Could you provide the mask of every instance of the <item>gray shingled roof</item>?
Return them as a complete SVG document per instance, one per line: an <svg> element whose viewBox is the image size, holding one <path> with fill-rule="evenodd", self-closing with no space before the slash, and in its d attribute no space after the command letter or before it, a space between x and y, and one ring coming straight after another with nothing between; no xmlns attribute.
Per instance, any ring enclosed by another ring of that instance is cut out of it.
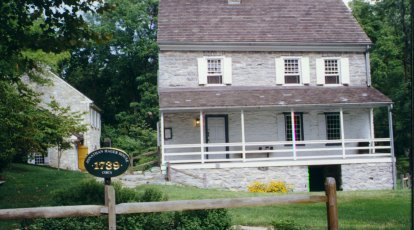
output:
<svg viewBox="0 0 414 230"><path fill-rule="evenodd" d="M210 43L231 42L239 42L243 43L252 42L297 43L303 44L310 43L322 44L327 43L366 44L372 43L352 15L350 11L341 0L242 0L241 5L228 5L227 0L160 0L158 22L158 40L159 44L178 43L198 43L206 42Z"/></svg>
<svg viewBox="0 0 414 230"><path fill-rule="evenodd" d="M392 104L391 100L375 89L370 87L315 87L305 86L303 87L224 87L187 88L176 88L160 89L159 96L161 110L175 110L205 108L231 108L254 107L275 107L298 106L306 106L319 105L323 106L342 105L351 105L376 104L381 105Z"/></svg>

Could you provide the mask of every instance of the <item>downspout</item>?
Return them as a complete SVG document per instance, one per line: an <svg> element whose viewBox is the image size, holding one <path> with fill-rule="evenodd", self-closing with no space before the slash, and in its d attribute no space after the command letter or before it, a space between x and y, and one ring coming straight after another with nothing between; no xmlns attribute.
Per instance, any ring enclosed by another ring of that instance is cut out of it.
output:
<svg viewBox="0 0 414 230"><path fill-rule="evenodd" d="M392 109L392 105L391 105L389 106L388 107L388 115L389 131L390 143L391 151L392 163L393 189L396 190L397 188L397 178L396 161L394 149L394 143L393 128Z"/></svg>
<svg viewBox="0 0 414 230"><path fill-rule="evenodd" d="M370 57L369 50L370 46L368 44L367 47L365 54L364 52L365 58L366 74L366 82L368 87L370 87L372 82L371 81L370 61Z"/></svg>

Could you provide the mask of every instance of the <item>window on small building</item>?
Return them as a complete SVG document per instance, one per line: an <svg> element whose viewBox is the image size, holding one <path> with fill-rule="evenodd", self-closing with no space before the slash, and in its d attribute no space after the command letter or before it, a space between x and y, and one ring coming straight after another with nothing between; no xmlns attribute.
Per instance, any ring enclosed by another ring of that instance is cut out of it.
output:
<svg viewBox="0 0 414 230"><path fill-rule="evenodd" d="M302 141L304 140L303 129L303 114L301 113L295 113L294 117L295 131L295 139L298 141ZM292 124L291 115L290 113L286 113L285 116L285 127L286 141L292 141Z"/></svg>
<svg viewBox="0 0 414 230"><path fill-rule="evenodd" d="M300 64L299 59L295 58L296 59L284 59L284 76L285 84L300 84Z"/></svg>
<svg viewBox="0 0 414 230"><path fill-rule="evenodd" d="M339 80L340 75L339 70L339 66L338 59L326 59L324 60L325 68L325 84L339 84L340 82L340 78Z"/></svg>
<svg viewBox="0 0 414 230"><path fill-rule="evenodd" d="M45 164L45 160L44 156L39 154L35 154L34 158L36 166L37 165L41 165Z"/></svg>
<svg viewBox="0 0 414 230"><path fill-rule="evenodd" d="M341 131L340 118L340 114L338 113L327 113L325 114L326 120L326 128L327 140L336 140L341 139Z"/></svg>
<svg viewBox="0 0 414 230"><path fill-rule="evenodd" d="M222 84L223 71L222 70L222 60L218 58L208 58L207 61L207 84Z"/></svg>

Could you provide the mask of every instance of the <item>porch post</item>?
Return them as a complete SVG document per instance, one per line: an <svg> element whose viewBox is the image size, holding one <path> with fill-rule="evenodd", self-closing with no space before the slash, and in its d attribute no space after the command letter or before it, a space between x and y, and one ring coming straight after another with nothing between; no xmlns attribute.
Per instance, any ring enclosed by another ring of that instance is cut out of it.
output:
<svg viewBox="0 0 414 230"><path fill-rule="evenodd" d="M391 105L389 106L388 107L388 117L389 129L390 145L392 158L392 162L393 180L393 189L395 189L397 188L396 184L397 180L396 162L395 160L394 143L393 128L392 109L392 105Z"/></svg>
<svg viewBox="0 0 414 230"><path fill-rule="evenodd" d="M164 154L165 150L164 145L164 114L165 113L161 112L160 117L160 135L161 149L160 147L161 155L161 165L164 165L165 161L165 157Z"/></svg>
<svg viewBox="0 0 414 230"><path fill-rule="evenodd" d="M343 110L344 109L340 108L340 120L341 130L341 134L342 150L342 157L345 158L346 158L345 144L344 127L344 123Z"/></svg>
<svg viewBox="0 0 414 230"><path fill-rule="evenodd" d="M244 115L244 110L241 110L241 126L242 142L242 159L244 163L246 159L246 155L245 140L245 132Z"/></svg>
<svg viewBox="0 0 414 230"><path fill-rule="evenodd" d="M291 119L292 135L292 142L293 158L295 160L297 160L296 149L296 135L295 118L295 114L293 109L291 109Z"/></svg>
<svg viewBox="0 0 414 230"><path fill-rule="evenodd" d="M374 110L372 107L370 110L370 140L371 138L370 142L371 150L370 148L370 153L374 153L375 155L375 143L374 138L375 140L374 122Z"/></svg>
<svg viewBox="0 0 414 230"><path fill-rule="evenodd" d="M200 148L201 154L201 163L204 164L204 122L203 111L200 110L200 116L199 114L200 118L199 116L200 122L200 146L201 150Z"/></svg>

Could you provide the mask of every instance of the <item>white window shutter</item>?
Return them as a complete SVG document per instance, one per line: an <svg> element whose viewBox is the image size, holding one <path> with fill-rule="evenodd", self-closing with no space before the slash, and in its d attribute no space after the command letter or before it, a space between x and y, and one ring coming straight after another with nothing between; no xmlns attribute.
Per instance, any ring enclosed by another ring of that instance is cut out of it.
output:
<svg viewBox="0 0 414 230"><path fill-rule="evenodd" d="M275 59L276 77L276 84L281 85L285 83L284 78L284 62L283 58L277 58Z"/></svg>
<svg viewBox="0 0 414 230"><path fill-rule="evenodd" d="M206 85L207 83L207 62L205 58L197 58L198 64L198 71L199 85Z"/></svg>
<svg viewBox="0 0 414 230"><path fill-rule="evenodd" d="M341 58L340 69L341 73L341 83L345 85L349 85L350 81L349 64L349 59L347 58Z"/></svg>
<svg viewBox="0 0 414 230"><path fill-rule="evenodd" d="M232 84L232 59L230 58L224 58L223 61L224 62L223 69L223 84L229 85Z"/></svg>
<svg viewBox="0 0 414 230"><path fill-rule="evenodd" d="M303 84L310 84L310 73L309 58L307 57L302 57L301 60L301 71Z"/></svg>
<svg viewBox="0 0 414 230"><path fill-rule="evenodd" d="M317 81L317 85L324 85L325 81L325 64L324 59L320 58L318 59L316 59L316 69Z"/></svg>

